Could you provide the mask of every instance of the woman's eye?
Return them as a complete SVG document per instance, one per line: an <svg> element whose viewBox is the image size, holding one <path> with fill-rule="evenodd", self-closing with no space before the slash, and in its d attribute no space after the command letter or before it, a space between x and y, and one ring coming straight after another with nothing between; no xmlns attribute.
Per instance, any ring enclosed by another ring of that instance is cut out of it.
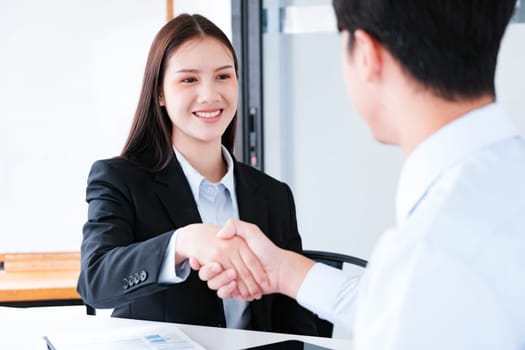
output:
<svg viewBox="0 0 525 350"><path fill-rule="evenodd" d="M184 83L192 83L197 81L197 79L193 77L188 77L190 78L186 78L181 81Z"/></svg>
<svg viewBox="0 0 525 350"><path fill-rule="evenodd" d="M228 74L222 74L218 75L217 79L220 80L224 80L230 78L230 75Z"/></svg>

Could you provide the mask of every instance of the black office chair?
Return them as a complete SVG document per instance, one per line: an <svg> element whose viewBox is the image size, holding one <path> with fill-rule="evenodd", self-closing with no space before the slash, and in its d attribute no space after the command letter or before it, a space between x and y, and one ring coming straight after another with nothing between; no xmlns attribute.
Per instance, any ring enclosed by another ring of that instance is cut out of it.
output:
<svg viewBox="0 0 525 350"><path fill-rule="evenodd" d="M317 262L323 263L338 269L342 269L344 263L348 263L365 268L367 265L367 261L359 258L343 254L336 253L324 251L304 250L303 255ZM330 322L320 318L316 314L316 322L318 330L318 335L324 337L332 337L334 325Z"/></svg>
<svg viewBox="0 0 525 350"><path fill-rule="evenodd" d="M84 304L86 308L86 314L89 315L94 315L92 316L96 315L96 309L92 306L84 302Z"/></svg>

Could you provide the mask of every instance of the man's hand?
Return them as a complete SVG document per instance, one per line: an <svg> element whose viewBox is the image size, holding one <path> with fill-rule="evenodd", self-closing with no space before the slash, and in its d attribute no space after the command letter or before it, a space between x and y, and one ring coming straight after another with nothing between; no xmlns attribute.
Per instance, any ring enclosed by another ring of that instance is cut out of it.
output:
<svg viewBox="0 0 525 350"><path fill-rule="evenodd" d="M259 287L263 294L280 293L295 298L298 290L306 274L314 262L296 253L282 249L273 244L265 234L255 225L238 220L231 219L226 224L216 235L222 239L227 240L233 239L237 236L243 239L259 260L267 276L267 283L260 283ZM218 297L225 298L230 297L243 298L237 282L243 278L235 279L235 270L216 262L205 264L200 264L196 261L190 261L193 268L200 269L199 276L202 280L207 281L210 288L217 290Z"/></svg>
<svg viewBox="0 0 525 350"><path fill-rule="evenodd" d="M178 233L176 244L177 260L191 258L191 264L194 268L196 261L200 264L207 264L214 263L220 267L229 270L223 277L233 276L238 279L235 283L237 297L245 300L260 299L263 290L258 286L266 284L266 274L258 259L248 247L243 239L239 237L234 237L229 240L224 240L217 237L217 233L221 227L207 224L192 224L181 229ZM212 282L213 287L217 282Z"/></svg>

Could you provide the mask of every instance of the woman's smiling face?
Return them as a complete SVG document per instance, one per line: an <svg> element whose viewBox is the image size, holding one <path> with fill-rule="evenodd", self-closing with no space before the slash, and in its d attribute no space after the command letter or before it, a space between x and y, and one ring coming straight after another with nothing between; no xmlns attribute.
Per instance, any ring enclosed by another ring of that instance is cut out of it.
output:
<svg viewBox="0 0 525 350"><path fill-rule="evenodd" d="M160 96L160 104L165 107L173 125L172 142L179 147L196 146L202 143L221 143L221 137L232 120L237 109L238 91L238 83L231 51L217 39L208 36L204 36L189 41L180 46L168 59L163 81L162 96Z"/></svg>

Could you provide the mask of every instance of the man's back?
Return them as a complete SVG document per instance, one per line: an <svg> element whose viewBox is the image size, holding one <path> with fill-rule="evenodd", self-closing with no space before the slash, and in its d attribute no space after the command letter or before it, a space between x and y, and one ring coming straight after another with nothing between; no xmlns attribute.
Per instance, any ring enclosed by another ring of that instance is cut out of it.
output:
<svg viewBox="0 0 525 350"><path fill-rule="evenodd" d="M447 126L423 143L409 158L401 178L398 212L399 221L397 229L386 232L379 242L372 258L370 268L362 282L364 288L360 292L361 306L358 310L356 337L358 344L361 340L368 345L379 337L382 345L390 337L395 349L412 348L419 343L421 347L428 347L429 337L435 337L437 329L441 329L443 338L434 340L436 347L443 346L450 348L512 348L525 345L525 339L519 335L525 320L523 297L525 293L525 278L519 278L525 268L525 255L521 251L525 245L525 140L516 134L497 105L490 105L462 118ZM479 343L472 343L472 339L479 339Z"/></svg>

